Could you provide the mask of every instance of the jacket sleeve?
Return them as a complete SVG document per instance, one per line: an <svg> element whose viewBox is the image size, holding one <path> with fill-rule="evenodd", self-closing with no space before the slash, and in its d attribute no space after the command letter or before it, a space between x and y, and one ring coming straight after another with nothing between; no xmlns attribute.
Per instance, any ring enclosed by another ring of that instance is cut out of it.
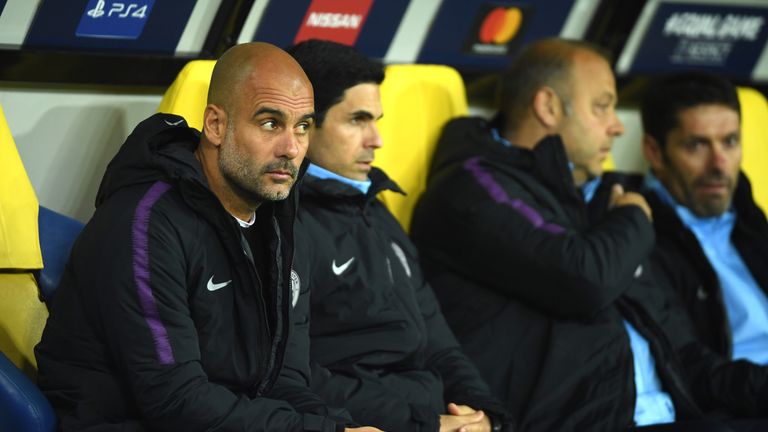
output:
<svg viewBox="0 0 768 432"><path fill-rule="evenodd" d="M387 431L437 432L439 428L439 415L428 405L410 403L404 400L401 394L390 389L398 387L397 382L402 379L412 381L410 377L393 374L384 374L375 378L351 372L333 371L323 367L315 362L311 362L313 388L323 389L323 394L328 394L329 400L344 400L346 408L357 416L357 420Z"/></svg>
<svg viewBox="0 0 768 432"><path fill-rule="evenodd" d="M632 297L638 296L645 309L649 311L665 335L682 366L681 371L694 398L697 405L706 412L713 411L725 411L741 417L765 417L768 413L768 367L759 365L743 360L732 361L713 351L699 341L695 335L693 325L678 297L671 294L670 289L659 283L659 278L653 278L653 284L645 283L640 293L633 289Z"/></svg>
<svg viewBox="0 0 768 432"><path fill-rule="evenodd" d="M425 194L417 209L417 223L414 227L415 239L432 260L468 279L481 282L484 286L502 295L520 300L537 308L547 314L569 319L588 319L611 303L623 293L644 258L651 250L654 240L652 225L641 209L634 206L620 207L608 211L601 221L582 231L545 218L542 214L557 214L557 209L544 212L539 206L558 207L558 202L548 203L534 197L520 187L504 189L488 169L480 165L480 181L465 171ZM457 190L466 192L456 197Z"/></svg>
<svg viewBox="0 0 768 432"><path fill-rule="evenodd" d="M504 404L492 395L488 386L481 376L480 372L464 353L440 310L439 304L430 286L425 281L417 291L417 301L426 325L428 341L426 352L426 364L438 372L443 382L444 388L444 399L446 404L451 402L461 405L466 405L478 410L482 410L492 417L493 421L508 427L512 422L510 414Z"/></svg>
<svg viewBox="0 0 768 432"><path fill-rule="evenodd" d="M109 275L97 300L99 322L111 355L132 391L134 400L148 429L198 431L207 430L332 431L337 427L332 421L312 415L297 413L288 401L261 397L250 398L243 393L235 393L226 387L209 381L201 357L195 324L188 304L187 267L191 254L202 254L203 250L187 250L180 232L176 231L177 219L163 211L151 208L143 213L141 203L130 228L129 238L114 232L125 232L115 228L105 235L105 243L122 252L116 255L105 249L97 265L104 267L99 273Z"/></svg>
<svg viewBox="0 0 768 432"><path fill-rule="evenodd" d="M694 341L677 348L677 352L685 366L686 375L694 396L699 404L706 411L727 411L737 416L746 417L758 417L762 418L768 415L768 368L743 360L729 360L713 352L703 345Z"/></svg>
<svg viewBox="0 0 768 432"><path fill-rule="evenodd" d="M683 365L683 371L696 401L705 411L726 411L738 416L749 417L765 417L768 413L768 367L755 364L745 360L731 360L713 351L697 339L690 319L679 299L667 292L655 296L663 303L661 320L666 333Z"/></svg>

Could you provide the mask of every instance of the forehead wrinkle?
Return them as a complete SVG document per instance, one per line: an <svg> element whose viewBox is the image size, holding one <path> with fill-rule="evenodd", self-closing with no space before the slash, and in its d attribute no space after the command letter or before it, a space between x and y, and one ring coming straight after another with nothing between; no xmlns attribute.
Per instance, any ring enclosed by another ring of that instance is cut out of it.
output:
<svg viewBox="0 0 768 432"><path fill-rule="evenodd" d="M275 103L287 105L291 107L296 107L308 105L313 105L313 95L305 96L294 96L286 95L285 92L265 90L260 92L256 98L254 98L254 104L257 105L269 101Z"/></svg>

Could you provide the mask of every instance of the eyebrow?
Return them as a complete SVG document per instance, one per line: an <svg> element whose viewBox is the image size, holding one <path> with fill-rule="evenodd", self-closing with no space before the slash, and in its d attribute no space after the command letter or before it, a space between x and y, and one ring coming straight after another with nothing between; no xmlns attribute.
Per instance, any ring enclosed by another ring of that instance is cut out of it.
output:
<svg viewBox="0 0 768 432"><path fill-rule="evenodd" d="M351 117L364 117L370 119L374 119L374 118L373 114L369 111L365 110L357 110L359 111L355 111L350 114ZM376 120L382 119L383 115L384 114L381 114Z"/></svg>
<svg viewBox="0 0 768 432"><path fill-rule="evenodd" d="M610 103L611 102L617 101L618 98L617 97L613 92L605 91L597 98L608 98Z"/></svg>
<svg viewBox="0 0 768 432"><path fill-rule="evenodd" d="M315 112L311 112L311 113L304 114L300 119L300 121L304 121L309 120L315 121L316 119L316 114Z"/></svg>
<svg viewBox="0 0 768 432"><path fill-rule="evenodd" d="M263 114L270 114L280 118L283 119L285 118L285 114L281 110L273 108L265 107L259 109L253 114L253 118Z"/></svg>
<svg viewBox="0 0 768 432"><path fill-rule="evenodd" d="M741 132L738 130L733 130L735 131L728 132L724 134L712 137L705 135L692 134L687 137L687 142L695 140L699 140L703 141L710 142L714 140L722 139L726 139L734 137L741 138Z"/></svg>

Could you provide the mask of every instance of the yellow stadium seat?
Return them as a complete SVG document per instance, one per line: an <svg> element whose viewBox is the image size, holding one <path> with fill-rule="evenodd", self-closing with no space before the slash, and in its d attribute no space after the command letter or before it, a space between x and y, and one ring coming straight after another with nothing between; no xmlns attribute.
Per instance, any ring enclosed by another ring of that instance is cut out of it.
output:
<svg viewBox="0 0 768 432"><path fill-rule="evenodd" d="M376 152L375 165L382 169L406 192L406 196L390 192L383 193L379 196L405 229L409 229L414 206L425 188L431 158L443 127L447 121L454 117L467 115L467 104L465 88L461 76L451 67L439 65L391 65L386 68L385 80L380 87L384 117L378 122L384 146Z"/></svg>
<svg viewBox="0 0 768 432"><path fill-rule="evenodd" d="M768 214L768 103L763 95L755 89L740 87L738 91L742 115L742 142L743 150L742 169L750 180L752 187L753 196L756 202L764 212Z"/></svg>
<svg viewBox="0 0 768 432"><path fill-rule="evenodd" d="M38 227L36 222L38 215L38 202L17 150L3 113L0 107L0 269L37 269L42 267L42 259L38 237Z"/></svg>
<svg viewBox="0 0 768 432"><path fill-rule="evenodd" d="M36 362L33 349L40 340L48 315L47 307L39 298L37 285L32 273L28 271L22 272L7 272L3 269L0 273L0 349L8 358L12 362L29 376L36 376Z"/></svg>
<svg viewBox="0 0 768 432"><path fill-rule="evenodd" d="M171 113L184 117L188 125L198 130L202 130L203 115L207 99L207 94L215 60L194 60L185 65L169 88L165 92L157 112Z"/></svg>
<svg viewBox="0 0 768 432"><path fill-rule="evenodd" d="M32 376L36 368L33 347L39 341L47 316L47 309L39 298L38 289L32 271L42 268L42 258L38 233L38 201L25 171L1 108L0 109L0 349L15 365Z"/></svg>

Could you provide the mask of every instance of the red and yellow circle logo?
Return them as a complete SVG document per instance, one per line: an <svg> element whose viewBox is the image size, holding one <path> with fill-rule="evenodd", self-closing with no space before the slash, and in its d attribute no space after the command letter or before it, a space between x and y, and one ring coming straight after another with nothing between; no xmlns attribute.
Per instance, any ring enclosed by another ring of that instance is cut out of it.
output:
<svg viewBox="0 0 768 432"><path fill-rule="evenodd" d="M489 44L504 44L510 41L516 35L519 30L523 20L523 13L519 8L515 7L506 8L502 7L498 7L491 10L481 24L479 34L479 39L482 43Z"/></svg>

